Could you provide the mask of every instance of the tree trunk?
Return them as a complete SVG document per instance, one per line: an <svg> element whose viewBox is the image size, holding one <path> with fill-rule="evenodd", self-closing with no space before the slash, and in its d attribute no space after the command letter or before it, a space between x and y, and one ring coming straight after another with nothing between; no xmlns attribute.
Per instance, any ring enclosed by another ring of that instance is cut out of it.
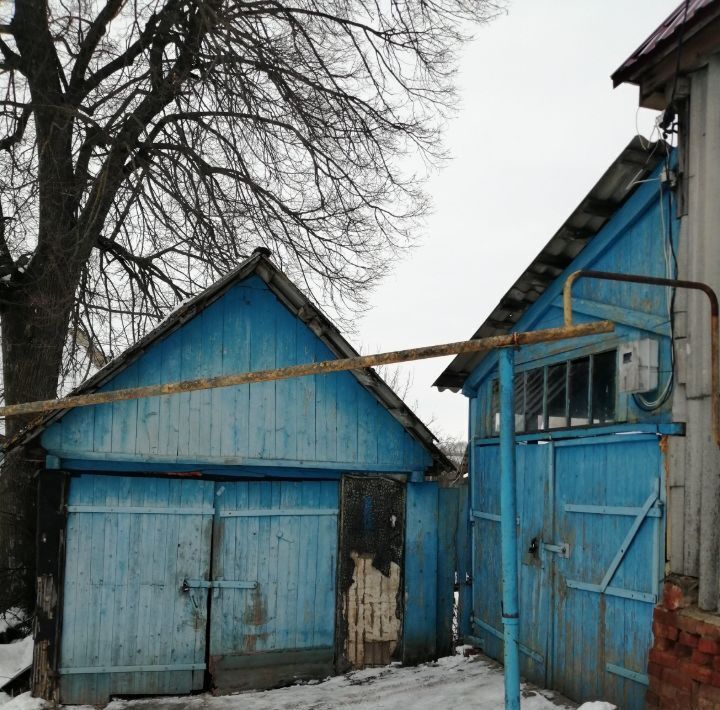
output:
<svg viewBox="0 0 720 710"><path fill-rule="evenodd" d="M37 297L38 290L27 292L17 292L12 306L6 307L0 316L2 331L2 355L6 403L55 398L70 311L67 296L51 299L45 291L42 299ZM35 442L28 447L16 448L9 453L0 470L0 610L16 607L32 612L34 604L36 501L35 473L44 466L44 455ZM11 438L27 424L33 417L12 417L6 423L6 435Z"/></svg>

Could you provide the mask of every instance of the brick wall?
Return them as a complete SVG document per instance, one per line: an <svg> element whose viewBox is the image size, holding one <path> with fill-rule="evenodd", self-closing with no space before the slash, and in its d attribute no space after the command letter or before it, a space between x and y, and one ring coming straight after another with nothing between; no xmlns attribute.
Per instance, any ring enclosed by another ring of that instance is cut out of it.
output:
<svg viewBox="0 0 720 710"><path fill-rule="evenodd" d="M696 580L675 577L665 583L662 602L654 609L653 628L654 643L649 655L648 671L649 685L646 701L647 710L665 709L682 710L720 710L720 615L700 611L695 605Z"/></svg>

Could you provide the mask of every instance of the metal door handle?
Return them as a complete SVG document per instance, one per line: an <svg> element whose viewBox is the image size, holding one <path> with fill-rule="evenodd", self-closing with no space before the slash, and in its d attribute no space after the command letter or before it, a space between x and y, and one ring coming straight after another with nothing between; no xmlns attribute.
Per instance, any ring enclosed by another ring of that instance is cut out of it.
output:
<svg viewBox="0 0 720 710"><path fill-rule="evenodd" d="M570 554L570 545L565 542L561 542L557 544L542 543L542 546L544 550L555 553L564 558L569 558Z"/></svg>

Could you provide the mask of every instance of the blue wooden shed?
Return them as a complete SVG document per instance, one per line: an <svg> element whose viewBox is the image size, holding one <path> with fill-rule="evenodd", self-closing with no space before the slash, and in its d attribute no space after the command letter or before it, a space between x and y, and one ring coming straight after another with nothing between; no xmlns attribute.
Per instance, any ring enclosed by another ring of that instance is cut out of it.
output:
<svg viewBox="0 0 720 710"><path fill-rule="evenodd" d="M573 291L573 321L579 323L608 319L616 323L615 333L522 347L515 352L514 408L516 437L521 672L527 679L579 701L605 699L626 710L644 707L653 612L665 570L667 437L683 433L683 426L672 418L673 363L671 306L674 295L669 289L589 279L578 281ZM675 278L678 233L671 173L674 157L664 143L649 144L637 137L630 142L574 212L512 286L473 337L481 337L562 326L562 288L569 274L584 269ZM469 401L469 500L467 507L468 550L462 554L461 633L494 658L503 659L501 594L498 357L496 353L458 355L435 383L441 389L461 390ZM658 348L657 388L641 394L623 391L618 373L627 344L651 341Z"/></svg>
<svg viewBox="0 0 720 710"><path fill-rule="evenodd" d="M273 686L396 660L415 663L449 650L454 572L454 492L440 491L435 477L451 465L435 445L433 435L374 371L362 370L103 404L50 414L24 437L39 440L48 462L40 477L38 557L38 617L33 681L35 694L66 703L103 703L112 696L184 693L208 688L221 692ZM178 309L155 330L87 381L78 392L101 391L283 366L357 355L337 329L270 260L266 250L259 250L235 271Z"/></svg>

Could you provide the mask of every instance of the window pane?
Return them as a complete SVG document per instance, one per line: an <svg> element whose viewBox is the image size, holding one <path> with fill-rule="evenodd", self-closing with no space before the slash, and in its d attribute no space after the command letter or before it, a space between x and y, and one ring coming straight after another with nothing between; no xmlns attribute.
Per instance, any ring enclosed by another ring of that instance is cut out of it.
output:
<svg viewBox="0 0 720 710"><path fill-rule="evenodd" d="M593 355L592 402L592 419L594 424L601 424L615 421L616 377L616 350Z"/></svg>
<svg viewBox="0 0 720 710"><path fill-rule="evenodd" d="M547 404L548 428L555 428L567 426L566 396L566 363L548 366L547 383Z"/></svg>
<svg viewBox="0 0 720 710"><path fill-rule="evenodd" d="M540 431L543 427L543 403L544 381L544 368L538 368L528 371L526 375L525 424L527 432Z"/></svg>
<svg viewBox="0 0 720 710"><path fill-rule="evenodd" d="M569 398L570 420L570 426L581 426L589 424L589 357L585 357L570 361L569 382L570 394Z"/></svg>
<svg viewBox="0 0 720 710"><path fill-rule="evenodd" d="M515 420L515 432L524 432L525 430L524 422L525 400L525 372L515 374L514 381L514 398Z"/></svg>

